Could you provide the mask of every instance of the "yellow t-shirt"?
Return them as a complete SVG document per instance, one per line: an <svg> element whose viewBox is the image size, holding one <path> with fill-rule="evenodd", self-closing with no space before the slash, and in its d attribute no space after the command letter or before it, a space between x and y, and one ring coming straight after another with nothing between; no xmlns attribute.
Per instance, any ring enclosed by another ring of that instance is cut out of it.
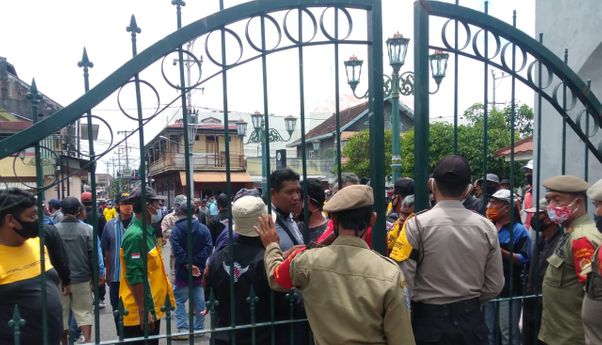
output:
<svg viewBox="0 0 602 345"><path fill-rule="evenodd" d="M0 245L0 285L10 284L19 281L28 279L39 276L41 272L40 242L38 237L26 240L21 246L16 247ZM46 272L53 268L51 264L45 247L44 246L45 270Z"/></svg>

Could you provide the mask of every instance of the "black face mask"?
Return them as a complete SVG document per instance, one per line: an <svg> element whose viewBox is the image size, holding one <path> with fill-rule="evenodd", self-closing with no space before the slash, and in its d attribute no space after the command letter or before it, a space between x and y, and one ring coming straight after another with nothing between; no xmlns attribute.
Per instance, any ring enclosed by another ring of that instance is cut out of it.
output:
<svg viewBox="0 0 602 345"><path fill-rule="evenodd" d="M492 183L488 183L486 187L486 194L489 196L493 195L498 190L497 185L496 185Z"/></svg>
<svg viewBox="0 0 602 345"><path fill-rule="evenodd" d="M22 227L22 229L14 229L15 232L20 236L26 239L38 237L39 235L39 222L38 220L30 222L27 222L22 220L16 219Z"/></svg>
<svg viewBox="0 0 602 345"><path fill-rule="evenodd" d="M602 216L599 216L595 215L594 218L596 225L596 229L597 227L598 231L602 232Z"/></svg>
<svg viewBox="0 0 602 345"><path fill-rule="evenodd" d="M542 219L539 219L539 222L538 219L536 217L532 217L530 221L531 228L535 231L538 232L544 231L543 230L548 226L544 223L546 222Z"/></svg>
<svg viewBox="0 0 602 345"><path fill-rule="evenodd" d="M527 183L531 185L532 184L533 176L531 175L526 175L526 179Z"/></svg>

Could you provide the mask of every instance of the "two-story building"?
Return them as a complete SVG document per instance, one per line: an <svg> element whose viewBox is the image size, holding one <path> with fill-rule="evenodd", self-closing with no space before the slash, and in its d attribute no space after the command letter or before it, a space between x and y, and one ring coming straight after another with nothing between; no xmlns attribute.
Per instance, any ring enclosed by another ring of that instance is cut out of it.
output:
<svg viewBox="0 0 602 345"><path fill-rule="evenodd" d="M199 124L191 124L194 128L194 138L191 148L191 167L193 171L193 193L194 197L202 198L226 191L227 171L227 161L225 145L224 125L220 119L210 117L200 120ZM176 194L185 194L185 189L187 185L185 161L185 142L182 122L179 120L167 126L145 146L148 163L148 176L153 179L157 193L168 197L168 203L171 207ZM228 126L230 161L230 179L233 193L244 187L251 188L253 184L247 172L243 146L243 138L237 134L236 124L233 120Z"/></svg>
<svg viewBox="0 0 602 345"><path fill-rule="evenodd" d="M36 165L41 163L44 176L43 181L45 186L50 187L45 190L45 200L56 197L63 198L69 195L79 196L84 189L88 179L87 160L77 156L78 143L76 125L72 125L40 141L41 162L36 162L33 147L14 155L0 160L0 190L14 187L27 190L34 191L36 187ZM19 78L15 68L6 58L0 56L0 139L11 135L30 127L33 123L32 106L26 96L31 86ZM42 93L38 109L38 117L49 116L62 108L62 106Z"/></svg>

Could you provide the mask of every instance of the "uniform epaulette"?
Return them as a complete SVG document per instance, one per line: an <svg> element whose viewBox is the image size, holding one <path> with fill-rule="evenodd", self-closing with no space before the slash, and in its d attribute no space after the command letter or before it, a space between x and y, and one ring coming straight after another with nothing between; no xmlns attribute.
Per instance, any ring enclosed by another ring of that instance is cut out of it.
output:
<svg viewBox="0 0 602 345"><path fill-rule="evenodd" d="M388 262L392 264L396 267L399 267L398 263L394 260L388 257L383 255L375 250L371 250L375 253L380 257L384 259Z"/></svg>

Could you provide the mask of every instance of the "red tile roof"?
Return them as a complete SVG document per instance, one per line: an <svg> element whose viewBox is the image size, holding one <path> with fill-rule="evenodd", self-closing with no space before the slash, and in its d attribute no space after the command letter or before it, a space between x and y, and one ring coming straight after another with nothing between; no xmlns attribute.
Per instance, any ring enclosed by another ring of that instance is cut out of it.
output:
<svg viewBox="0 0 602 345"><path fill-rule="evenodd" d="M23 121L17 120L19 121L0 121L0 130L7 132L15 132L23 130L32 126L32 122L28 121Z"/></svg>
<svg viewBox="0 0 602 345"><path fill-rule="evenodd" d="M336 122L335 113L333 115L311 130L305 136L307 140L326 134L331 133L335 133L336 129ZM348 123L353 120L359 115L368 109L368 101L360 104L340 111L339 116L340 126L341 128Z"/></svg>
<svg viewBox="0 0 602 345"><path fill-rule="evenodd" d="M514 154L525 153L533 153L533 137L531 136L515 142L514 149ZM511 147L507 146L496 151L494 155L502 157L510 155L511 151Z"/></svg>

